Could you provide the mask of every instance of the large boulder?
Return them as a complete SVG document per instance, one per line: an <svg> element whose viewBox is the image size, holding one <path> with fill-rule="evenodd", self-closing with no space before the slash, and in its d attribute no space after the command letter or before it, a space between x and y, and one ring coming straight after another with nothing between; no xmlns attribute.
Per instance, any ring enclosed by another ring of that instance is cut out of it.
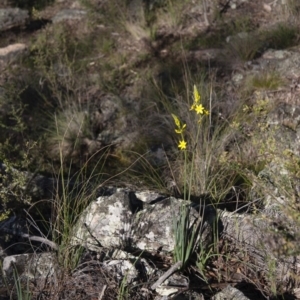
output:
<svg viewBox="0 0 300 300"><path fill-rule="evenodd" d="M173 197L167 197L159 196L155 193L147 197L143 197L138 198L139 194L134 192L121 189L110 196L103 196L92 202L82 215L75 230L74 243L80 243L85 245L92 250L96 250L100 245L105 248L132 249L138 249L151 252L155 252L159 250L165 252L169 252L173 251L175 246L174 231L174 224L180 216L180 210L183 205L191 205L187 202ZM211 205L204 209L200 215L196 210L189 210L190 216L190 223L193 224L197 218L203 218L203 227L204 228L204 222L212 226L216 219L216 211Z"/></svg>
<svg viewBox="0 0 300 300"><path fill-rule="evenodd" d="M12 28L21 26L25 25L29 17L29 14L27 10L23 10L18 8L7 8L3 9L0 9L0 31L4 31Z"/></svg>

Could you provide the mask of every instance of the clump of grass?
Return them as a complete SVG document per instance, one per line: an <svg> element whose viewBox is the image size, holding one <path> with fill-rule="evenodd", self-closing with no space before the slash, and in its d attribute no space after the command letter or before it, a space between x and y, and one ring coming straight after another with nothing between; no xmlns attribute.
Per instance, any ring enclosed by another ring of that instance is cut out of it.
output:
<svg viewBox="0 0 300 300"><path fill-rule="evenodd" d="M234 20L229 21L225 23L223 20L218 21L217 25L208 32L198 35L186 45L186 48L191 50L200 48L219 48L223 47L226 40L229 36L233 36L237 34L242 32L249 33L255 29L255 25L253 24L252 20L247 17L241 17Z"/></svg>
<svg viewBox="0 0 300 300"><path fill-rule="evenodd" d="M265 32L262 32L262 36L265 38L268 48L277 49L285 49L296 45L299 41L299 37L298 32L299 30L297 26L292 25L284 23L280 23L276 27Z"/></svg>
<svg viewBox="0 0 300 300"><path fill-rule="evenodd" d="M174 218L174 233L175 243L174 254L173 254L175 262L181 262L181 269L184 270L190 262L191 258L195 253L198 248L199 244L199 235L201 228L201 222L198 220L195 224L191 220L191 208L182 203L180 208L179 215L178 219Z"/></svg>
<svg viewBox="0 0 300 300"><path fill-rule="evenodd" d="M84 248L83 246L74 246L71 241L74 234L74 228L82 212L95 197L97 190L96 186L93 185L93 182L100 182L102 174L98 171L103 167L97 164L93 165L92 169L88 168L88 162L74 175L71 174L72 169L65 170L66 165L61 151L60 161L61 165L60 172L57 179L58 185L56 190L57 190L52 206L50 228L52 236L52 240L59 246L58 255L58 260L61 266L67 271L73 270L77 265L83 252Z"/></svg>
<svg viewBox="0 0 300 300"><path fill-rule="evenodd" d="M243 61L247 61L252 60L260 55L265 44L264 42L259 35L250 34L246 33L244 34L240 34L232 37L228 43L226 47L228 49L229 53L228 55L231 57L237 57L241 60Z"/></svg>
<svg viewBox="0 0 300 300"><path fill-rule="evenodd" d="M65 109L54 116L55 122L51 131L47 142L50 156L55 159L59 159L61 151L65 158L70 158L74 160L82 159L84 161L93 154L100 150L102 145L96 139L89 113L78 106L74 105L67 109Z"/></svg>
<svg viewBox="0 0 300 300"><path fill-rule="evenodd" d="M280 75L275 72L263 72L257 75L252 78L252 84L253 88L257 89L270 90L274 90L278 89L283 82L283 81Z"/></svg>
<svg viewBox="0 0 300 300"><path fill-rule="evenodd" d="M147 41L151 39L151 36L153 36L150 28L145 27L145 26L142 22L138 24L133 22L130 22L126 21L125 26L126 30L130 33L135 40L140 41L138 40L143 40Z"/></svg>
<svg viewBox="0 0 300 300"><path fill-rule="evenodd" d="M277 72L273 71L264 71L254 75L250 75L245 79L244 84L243 91L246 95L249 94L253 93L255 91L266 91L275 90L279 88L283 85L284 81L280 75Z"/></svg>

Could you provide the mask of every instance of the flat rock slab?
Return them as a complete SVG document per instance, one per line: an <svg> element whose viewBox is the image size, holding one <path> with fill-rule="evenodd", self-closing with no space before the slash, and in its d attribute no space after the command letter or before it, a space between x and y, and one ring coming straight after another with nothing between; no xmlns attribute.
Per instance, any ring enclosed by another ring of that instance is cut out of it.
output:
<svg viewBox="0 0 300 300"><path fill-rule="evenodd" d="M25 24L29 17L29 14L27 10L23 10L18 8L7 8L5 9L0 9L0 31L4 31L12 28L20 26L25 25Z"/></svg>

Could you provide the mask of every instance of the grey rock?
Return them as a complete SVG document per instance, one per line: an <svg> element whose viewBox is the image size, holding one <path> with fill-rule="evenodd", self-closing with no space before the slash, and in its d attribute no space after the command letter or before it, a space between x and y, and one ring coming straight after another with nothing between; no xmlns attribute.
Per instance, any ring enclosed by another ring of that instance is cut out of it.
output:
<svg viewBox="0 0 300 300"><path fill-rule="evenodd" d="M52 22L55 23L57 23L70 20L80 20L85 17L87 13L85 10L75 9L64 9L59 12L52 18Z"/></svg>
<svg viewBox="0 0 300 300"><path fill-rule="evenodd" d="M0 31L4 31L12 28L25 25L25 24L29 17L28 11L17 8L7 8L3 9L0 9Z"/></svg>
<svg viewBox="0 0 300 300"><path fill-rule="evenodd" d="M288 50L273 50L271 49L265 52L261 58L257 60L262 64L268 63L268 67L271 70L278 72L278 74L284 74L285 79L286 78L294 78L296 74L298 74L300 66L300 55L299 57L300 47L298 46L292 49Z"/></svg>
<svg viewBox="0 0 300 300"><path fill-rule="evenodd" d="M272 273L277 282L285 282L299 272L300 261L300 257L297 251L300 238L298 231L294 224L290 224L288 217L278 210L273 211L270 209L262 213L257 215L238 214L226 212L220 212L219 215L224 227L223 236L229 239L238 248L243 249L256 263L257 268L264 271L268 274ZM290 248L290 252L286 251ZM275 275L273 270L276 270ZM293 248L295 253L292 252Z"/></svg>
<svg viewBox="0 0 300 300"><path fill-rule="evenodd" d="M107 248L127 249L130 248L148 251L157 251L158 249L168 252L173 251L175 245L174 234L174 216L179 216L180 206L189 204L182 200L171 197L163 199L157 202L153 200L152 204L148 204L138 199L135 193L119 190L118 192L110 196L99 197L96 202L92 202L82 215L74 231L75 233L73 243L86 245L90 250L96 250L100 246ZM210 227L211 225L205 227L204 224L211 224L212 220L207 220L208 216L200 214L193 210L189 210L189 216L192 224L195 219L202 217L203 225L203 236L208 237L209 233L205 232L204 228ZM216 213L213 217L210 213L209 218L216 218Z"/></svg>
<svg viewBox="0 0 300 300"><path fill-rule="evenodd" d="M159 193L152 191L148 190L145 190L141 191L135 191L134 193L136 197L140 200L145 203L157 202L167 198L167 197Z"/></svg>
<svg viewBox="0 0 300 300"><path fill-rule="evenodd" d="M245 296L242 292L237 289L233 287L228 285L227 287L220 292L215 295L210 299L215 300L228 300L226 299L235 300L250 300L249 298Z"/></svg>
<svg viewBox="0 0 300 300"><path fill-rule="evenodd" d="M35 278L45 278L54 274L55 268L55 261L56 261L54 253L50 253L44 252L46 253L32 254L24 254L9 256L5 257L3 261L2 270L4 275L6 279L10 283L14 283L14 277L13 275L15 271L19 277L25 277L30 279Z"/></svg>

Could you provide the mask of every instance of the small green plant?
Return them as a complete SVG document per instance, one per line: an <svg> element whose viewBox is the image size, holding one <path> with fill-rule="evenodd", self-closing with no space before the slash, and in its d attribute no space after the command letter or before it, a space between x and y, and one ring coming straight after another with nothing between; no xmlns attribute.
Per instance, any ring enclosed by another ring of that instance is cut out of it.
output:
<svg viewBox="0 0 300 300"><path fill-rule="evenodd" d="M190 209L185 203L181 205L179 213L179 219L174 221L175 244L174 255L175 262L182 261L182 270L186 267L191 257L195 252L198 246L199 238L198 236L202 225L200 220L196 220L195 222L191 222L190 217ZM188 164L187 142L185 139L184 132L187 126L181 122L176 115L172 114L176 126L175 133L181 136L177 147L184 153L184 200L190 200L191 196L191 189L194 164L194 151L192 152L191 165ZM204 115L208 115L209 113L200 102L200 95L196 86L194 86L193 95L194 100L190 110L195 112L199 117L197 121L198 122L196 140L197 141L200 133L202 116ZM194 145L189 146L192 150L195 145Z"/></svg>
<svg viewBox="0 0 300 300"><path fill-rule="evenodd" d="M200 250L198 254L197 252L197 258L196 265L197 269L200 274L201 278L207 283L208 283L208 280L205 274L205 269L207 265L208 261L213 255L212 256L213 251L213 247L208 250L200 246Z"/></svg>
<svg viewBox="0 0 300 300"><path fill-rule="evenodd" d="M185 205L187 204L182 204L180 207L178 220L174 218L174 235L175 239L174 258L174 262L181 262L181 269L184 270L187 266L190 261L191 257L195 254L196 249L198 248L199 239L199 235L201 228L201 221L199 220L191 223L191 208Z"/></svg>
<svg viewBox="0 0 300 300"><path fill-rule="evenodd" d="M28 170L34 158L31 156L31 152L36 148L36 143L32 143L26 142L22 154L20 162L14 162L6 158L7 148L9 144L9 139L7 142L1 145L0 152L1 162L0 183L1 211L0 218L5 219L9 217L12 212L20 211L26 207L32 204L33 193L32 192L30 183L32 179L30 173L24 172L19 169L24 169Z"/></svg>
<svg viewBox="0 0 300 300"><path fill-rule="evenodd" d="M236 187L246 193L246 189L251 186L251 182L246 173L236 160L237 153L233 155L228 146L229 140L233 149L239 149L237 143L234 139L236 127L231 124L231 121L223 119L221 124L211 116L212 99L210 101L210 107L209 112L200 101L200 95L196 86L194 86L193 95L193 102L190 106L190 112L182 111L181 115L186 117L187 124L181 121L176 115L172 115L174 121L176 126L175 132L179 137L177 145L183 158L179 162L183 164L179 173L182 174L180 187L183 187L182 197L186 200L191 200L199 199L199 204L205 207L209 203L201 203L201 195L209 195L209 201L210 205L219 205L219 202L226 198L230 191L235 191ZM218 230L216 224L212 224L212 239L204 241L206 247L199 245L199 241L209 236L204 237L203 224L190 221L190 209L184 205L180 209L178 220L174 220L174 230L176 245L174 251L174 260L182 262L183 267L187 266L192 257L195 257L199 265L199 271L205 280L204 269L209 259L215 255L217 256ZM240 196L236 195L237 198L232 197L231 201L233 206ZM231 110L232 120L234 120L235 111ZM217 217L213 220L216 222ZM191 115L191 119L187 118Z"/></svg>
<svg viewBox="0 0 300 300"><path fill-rule="evenodd" d="M23 285L22 287L21 279L19 275L16 267L14 267L13 273L14 283L15 281L15 286L17 294L17 299L20 300L30 300L32 299L31 294L29 290L29 279L27 276L27 282L25 291Z"/></svg>
<svg viewBox="0 0 300 300"><path fill-rule="evenodd" d="M186 128L186 124L182 124L179 119L176 115L172 114L174 121L176 126L175 133L181 136L178 144L178 148L184 152L184 200L190 200L193 177L195 156L195 151L190 150L192 153L191 164L188 164L187 147L187 141L186 141L183 133ZM198 91L196 86L194 86L193 97L194 97L194 101L190 109L192 111L196 112L197 116L201 117L196 120L197 124L197 131L195 139L195 145L191 145L190 148L192 149L196 147L198 142L201 129L202 115L209 115L209 111L205 109L203 105L200 102L200 95ZM188 188L188 194L186 193ZM189 177L187 176L189 173Z"/></svg>
<svg viewBox="0 0 300 300"><path fill-rule="evenodd" d="M76 267L84 250L84 246L74 246L71 241L74 234L75 225L82 212L88 205L92 198L94 199L97 188L92 182L100 182L99 178L102 176L97 163L90 170L87 166L89 162L88 160L76 174L71 174L73 168L69 167L69 170L65 170L66 166L62 152L60 154L60 161L61 165L59 174L57 180L57 185L55 199L51 202L52 206L50 228L52 235L52 240L59 246L58 255L58 260L61 266L63 266L65 271L71 271Z"/></svg>
<svg viewBox="0 0 300 300"><path fill-rule="evenodd" d="M117 300L124 300L128 299L129 294L127 282L127 275L125 275L121 282L118 292L118 296Z"/></svg>

